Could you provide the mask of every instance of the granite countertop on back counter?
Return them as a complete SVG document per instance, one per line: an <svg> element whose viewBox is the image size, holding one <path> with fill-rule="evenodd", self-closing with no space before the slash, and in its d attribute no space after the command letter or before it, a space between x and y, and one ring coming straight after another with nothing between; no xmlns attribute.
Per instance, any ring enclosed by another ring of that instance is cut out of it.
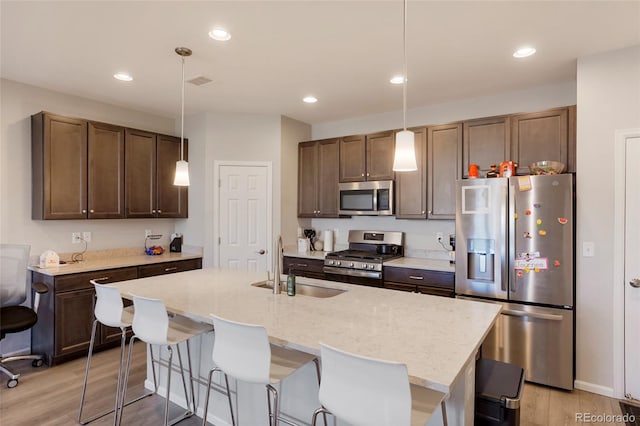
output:
<svg viewBox="0 0 640 426"><path fill-rule="evenodd" d="M299 252L296 246L285 246L283 250L283 255L289 257L295 257L302 258L323 260L328 252L322 251L322 250Z"/></svg>
<svg viewBox="0 0 640 426"><path fill-rule="evenodd" d="M448 260L431 259L410 257L401 257L395 259L383 262L385 267L392 267L407 268L427 270L449 272L455 273L455 264L451 264Z"/></svg>
<svg viewBox="0 0 640 426"><path fill-rule="evenodd" d="M405 257L407 256L385 261L384 266L427 270L447 272L455 272L455 264L451 264L448 260L433 259L413 257ZM296 246L284 246L284 256L312 259L324 260L327 252L321 251L312 251L298 252Z"/></svg>
<svg viewBox="0 0 640 426"><path fill-rule="evenodd" d="M148 265L176 261L203 258L202 252L199 248L188 252L184 251L180 253L170 252L167 251L160 255L149 255L145 254L143 249L137 248L129 248L127 249L118 249L87 252L84 255L85 260L77 262L73 262L69 261L56 267L45 268L41 268L37 265L30 265L28 269L45 275L54 276L110 269L128 267ZM64 254L60 255L61 260L69 258Z"/></svg>

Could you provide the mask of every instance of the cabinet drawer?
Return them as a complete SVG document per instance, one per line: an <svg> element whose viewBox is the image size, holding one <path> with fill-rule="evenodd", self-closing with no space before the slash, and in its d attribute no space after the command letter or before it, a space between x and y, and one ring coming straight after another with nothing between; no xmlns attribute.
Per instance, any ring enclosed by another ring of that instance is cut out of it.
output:
<svg viewBox="0 0 640 426"><path fill-rule="evenodd" d="M139 266L138 269L138 274L140 278L175 273L197 269L201 269L202 265L202 259L198 258L199 259L193 259L160 263L158 264Z"/></svg>
<svg viewBox="0 0 640 426"><path fill-rule="evenodd" d="M429 286L417 285L417 292L421 294L426 294L454 298L454 291L453 287L449 288L451 289L439 287Z"/></svg>
<svg viewBox="0 0 640 426"><path fill-rule="evenodd" d="M113 269L66 275L60 277L56 277L55 282L55 292L58 293L83 289L92 289L93 287L89 280L97 280L101 284L123 281L138 278L138 272L136 267Z"/></svg>
<svg viewBox="0 0 640 426"><path fill-rule="evenodd" d="M384 278L385 282L390 281L401 283L416 285L427 285L430 287L439 287L454 290L454 273L450 272L436 271L418 269L389 267L384 267Z"/></svg>
<svg viewBox="0 0 640 426"><path fill-rule="evenodd" d="M291 268L291 270L298 275L307 276L306 274L323 274L323 269L324 263L322 260L312 259L293 257L284 257L283 264L283 269L282 273L287 274Z"/></svg>
<svg viewBox="0 0 640 426"><path fill-rule="evenodd" d="M393 282L389 282L385 281L384 284L384 288L389 289L401 291L412 292L416 292L417 288L418 287L414 284L408 284Z"/></svg>

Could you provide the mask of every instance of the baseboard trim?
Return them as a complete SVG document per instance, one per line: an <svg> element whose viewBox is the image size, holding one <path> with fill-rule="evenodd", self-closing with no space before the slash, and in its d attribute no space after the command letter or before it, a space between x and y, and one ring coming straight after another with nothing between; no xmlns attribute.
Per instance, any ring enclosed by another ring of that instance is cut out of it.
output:
<svg viewBox="0 0 640 426"><path fill-rule="evenodd" d="M574 387L577 389L597 394L609 397L614 399L614 392L613 388L599 385L588 382L578 380L574 380Z"/></svg>

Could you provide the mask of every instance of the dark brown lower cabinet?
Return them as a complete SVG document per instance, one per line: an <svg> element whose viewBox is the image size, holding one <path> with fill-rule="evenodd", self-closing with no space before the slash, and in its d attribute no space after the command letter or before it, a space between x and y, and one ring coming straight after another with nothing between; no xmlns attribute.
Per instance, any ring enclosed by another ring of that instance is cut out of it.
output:
<svg viewBox="0 0 640 426"><path fill-rule="evenodd" d="M323 270L324 263L323 260L294 257L285 256L283 260L283 274L288 274L291 270L295 275L310 278L321 279L325 278Z"/></svg>
<svg viewBox="0 0 640 426"><path fill-rule="evenodd" d="M455 277L453 272L425 270L412 268L390 267L383 267L384 288L396 290L404 291L448 297L454 297L455 291L454 285Z"/></svg>
<svg viewBox="0 0 640 426"><path fill-rule="evenodd" d="M201 259L189 259L182 261L175 261L146 265L54 276L50 276L37 272L32 272L32 282L41 282L48 286L49 292L42 297L38 313L38 321L31 331L32 352L45 354L45 362L49 365L55 365L87 354L89 346L94 318L95 292L90 280L96 280L100 283L111 283L139 278L148 266L157 268L155 275L201 268ZM119 345L121 337L119 329L99 325L96 335L95 350L97 351ZM160 272L162 267L176 268L166 272ZM125 306L131 305L130 301L124 300Z"/></svg>

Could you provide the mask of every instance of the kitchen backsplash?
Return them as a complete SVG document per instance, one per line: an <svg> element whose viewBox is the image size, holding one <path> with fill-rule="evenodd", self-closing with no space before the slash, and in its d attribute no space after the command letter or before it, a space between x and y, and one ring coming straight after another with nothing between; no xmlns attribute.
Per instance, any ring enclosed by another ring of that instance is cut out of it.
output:
<svg viewBox="0 0 640 426"><path fill-rule="evenodd" d="M449 260L449 235L455 233L455 221L451 220L399 220L392 217L358 216L353 218L335 219L299 219L298 223L301 228L312 228L316 230L316 234L322 237L322 232L326 229L334 230L335 250L347 248L348 231L353 229L383 231L403 231L405 236L405 256L411 257ZM439 244L436 237L437 232L443 233L443 243L446 249Z"/></svg>

